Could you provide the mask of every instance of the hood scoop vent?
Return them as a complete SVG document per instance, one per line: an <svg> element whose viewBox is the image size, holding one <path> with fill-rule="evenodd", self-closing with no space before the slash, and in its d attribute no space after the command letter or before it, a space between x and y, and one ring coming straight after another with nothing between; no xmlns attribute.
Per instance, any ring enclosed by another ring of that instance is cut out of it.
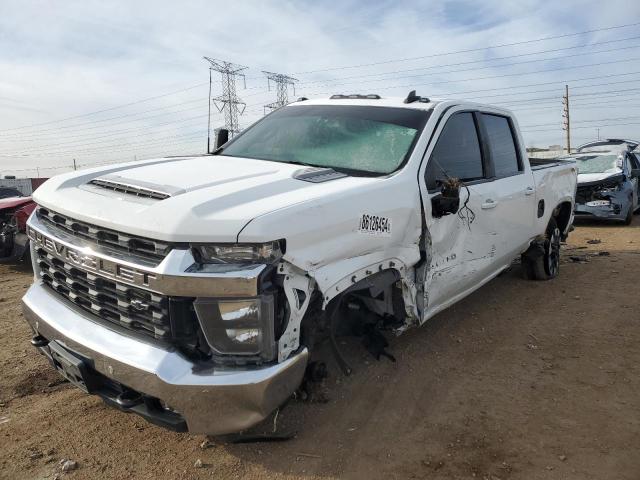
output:
<svg viewBox="0 0 640 480"><path fill-rule="evenodd" d="M91 180L88 184L97 187L139 197L150 198L158 200L163 200L180 194L185 192L185 190L167 185L159 185L138 180L127 179L123 177L115 175L107 175Z"/></svg>
<svg viewBox="0 0 640 480"><path fill-rule="evenodd" d="M293 178L312 183L321 183L349 176L344 173L336 171L330 168L311 168L296 171L293 175Z"/></svg>

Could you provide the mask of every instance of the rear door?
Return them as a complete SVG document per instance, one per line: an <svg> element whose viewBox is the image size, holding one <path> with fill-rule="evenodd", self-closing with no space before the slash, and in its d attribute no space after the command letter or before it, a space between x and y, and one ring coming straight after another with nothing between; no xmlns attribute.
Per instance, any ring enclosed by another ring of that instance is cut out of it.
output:
<svg viewBox="0 0 640 480"><path fill-rule="evenodd" d="M495 221L501 223L495 230L500 232L500 237L496 239L496 261L500 263L510 262L518 255L527 248L532 236L537 212L536 190L533 176L526 158L522 158L524 149L520 146L516 127L509 116L486 112L480 114L481 135L487 147L490 158L491 175L494 179L492 186L492 207Z"/></svg>
<svg viewBox="0 0 640 480"><path fill-rule="evenodd" d="M500 226L493 209L494 196L487 154L480 141L478 113L460 108L453 108L444 115L435 133L436 141L431 143L426 153L427 162L423 164L419 178L428 237L426 249L429 255L426 276L423 280L424 296L423 320L450 305L482 283L492 269ZM460 192L460 208L457 213L437 217L432 208L432 199L440 193L442 183L448 178L456 178L464 182Z"/></svg>

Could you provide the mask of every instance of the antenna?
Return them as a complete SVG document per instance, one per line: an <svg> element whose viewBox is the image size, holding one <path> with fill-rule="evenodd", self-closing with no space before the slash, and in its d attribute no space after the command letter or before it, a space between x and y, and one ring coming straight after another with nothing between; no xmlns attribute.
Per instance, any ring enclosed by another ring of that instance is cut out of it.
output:
<svg viewBox="0 0 640 480"><path fill-rule="evenodd" d="M275 82L277 96L277 100L264 106L265 114L267 109L274 110L288 104L288 88L290 84L293 88L293 92L295 96L295 84L298 80L290 76L283 74L265 71L263 71L267 78L269 91L272 83L270 82Z"/></svg>
<svg viewBox="0 0 640 480"><path fill-rule="evenodd" d="M247 105L236 95L236 76L242 76L244 83L246 89L246 81L244 73L239 73L248 68L248 67L225 61L213 59L208 57L202 57L210 63L210 71L218 71L221 75L222 95L211 99L219 112L224 113L225 123L225 128L230 132L231 137L240 131L239 127L238 116L243 114Z"/></svg>

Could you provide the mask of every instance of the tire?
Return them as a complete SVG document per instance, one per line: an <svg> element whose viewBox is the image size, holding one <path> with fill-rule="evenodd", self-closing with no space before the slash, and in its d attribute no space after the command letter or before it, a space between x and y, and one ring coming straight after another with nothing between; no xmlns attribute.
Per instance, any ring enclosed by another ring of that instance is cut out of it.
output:
<svg viewBox="0 0 640 480"><path fill-rule="evenodd" d="M549 280L558 276L560 267L560 252L561 232L554 217L549 222L545 235L544 241L531 246L522 256L522 263L524 275L526 279L535 280Z"/></svg>
<svg viewBox="0 0 640 480"><path fill-rule="evenodd" d="M627 215L623 221L623 224L626 225L630 225L632 222L634 213L633 212L633 208L632 203L629 207Z"/></svg>

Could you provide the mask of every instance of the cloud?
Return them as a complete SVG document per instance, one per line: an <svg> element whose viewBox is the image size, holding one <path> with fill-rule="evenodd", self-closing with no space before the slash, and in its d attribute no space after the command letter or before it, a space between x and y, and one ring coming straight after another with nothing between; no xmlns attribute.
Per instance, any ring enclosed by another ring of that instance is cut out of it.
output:
<svg viewBox="0 0 640 480"><path fill-rule="evenodd" d="M403 96L413 87L426 96L451 95L513 107L524 127L527 144L539 146L562 142L560 98L565 80L576 95L573 114L575 142L595 136L597 125L628 124L601 128L601 136L640 137L632 120L592 122L588 121L632 116L634 91L623 92L640 86L638 62L620 60L640 58L640 39L554 52L550 50L640 36L638 26L505 47L447 55L439 54L505 44L634 22L640 12L640 4L617 1L518 2L457 0L448 2L388 1L377 2L349 1L254 1L232 2L191 1L181 3L149 1L76 1L60 2L4 0L0 22L0 171L67 166L75 159L81 164L171 153L203 151L206 140L208 73L203 55L224 59L250 67L246 72L247 90L239 83L238 93L248 105L242 121L245 126L263 115L263 105L273 101L276 93L269 91L262 69L290 74L300 79L295 96L358 92ZM46 123L197 85L189 90L116 110L56 123ZM433 57L352 68L316 71L438 54ZM214 127L222 122L222 116L215 114ZM9 129L45 123L35 128ZM214 94L220 94L218 83L214 83ZM638 75L623 75L638 70Z"/></svg>

